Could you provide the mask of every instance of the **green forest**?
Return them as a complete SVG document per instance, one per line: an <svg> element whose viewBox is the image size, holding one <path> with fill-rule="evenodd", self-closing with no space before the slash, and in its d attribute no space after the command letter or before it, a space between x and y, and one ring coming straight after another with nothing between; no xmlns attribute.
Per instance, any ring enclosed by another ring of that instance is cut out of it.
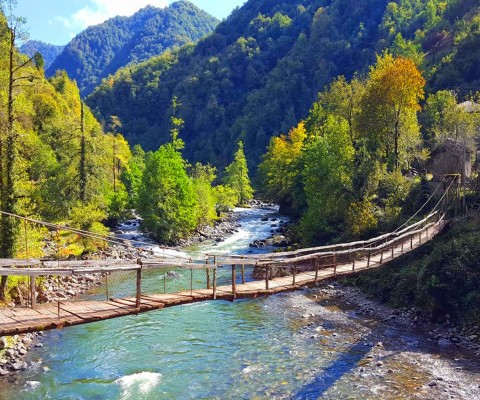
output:
<svg viewBox="0 0 480 400"><path fill-rule="evenodd" d="M163 9L148 6L140 10L131 17L115 17L101 24L87 28L66 45L62 52L46 69L47 76L53 76L57 70L65 70L71 79L76 80L82 97L89 95L102 80L122 67L147 60L152 57L159 55L168 49L176 48L188 43L197 41L212 31L218 25L218 20L189 2L185 1L178 1ZM42 48L37 48L43 55Z"/></svg>
<svg viewBox="0 0 480 400"><path fill-rule="evenodd" d="M377 55L387 50L394 56L401 56L414 60L426 81L425 93L434 93L440 90L455 90L460 101L478 90L480 79L478 46L480 38L478 1L470 0L443 1L439 0L400 0L393 2L385 0L352 0L278 1L259 0L248 2L197 44L166 53L141 64L122 69L106 79L86 100L100 120L107 120L111 114L117 116L123 124L123 133L129 142L151 150L168 141L168 128L171 111L170 101L175 95L183 104L180 115L185 122L185 155L192 162L211 163L220 167L227 165L238 141L242 139L250 167L255 170L271 137L287 132L307 116L318 94L338 75L350 80L356 75L366 76Z"/></svg>

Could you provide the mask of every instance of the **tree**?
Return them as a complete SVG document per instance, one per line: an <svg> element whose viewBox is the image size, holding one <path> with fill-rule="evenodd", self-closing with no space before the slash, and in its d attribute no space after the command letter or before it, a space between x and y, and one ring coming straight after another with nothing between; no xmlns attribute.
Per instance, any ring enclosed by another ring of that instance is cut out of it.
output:
<svg viewBox="0 0 480 400"><path fill-rule="evenodd" d="M307 243L322 242L326 240L331 240L332 233L338 232L340 225L344 223L346 210L352 199L352 185L354 150L351 142L347 120L328 115L322 129L324 133L321 137L316 138L305 150L303 156L303 167L302 176L307 203L307 209L300 222L300 230L302 234L302 239Z"/></svg>
<svg viewBox="0 0 480 400"><path fill-rule="evenodd" d="M238 148L234 156L234 160L230 165L225 168L225 174L223 179L224 185L236 191L237 200L237 204L243 204L247 201L253 198L253 191L248 174L248 168L246 158L245 158L243 142L241 140L238 144Z"/></svg>
<svg viewBox="0 0 480 400"><path fill-rule="evenodd" d="M270 142L267 152L264 156L262 162L259 166L259 174L262 185L262 196L271 201L278 203L282 211L288 211L292 212L294 208L294 194L295 186L298 181L299 169L298 161L302 153L307 136L307 132L305 128L305 123L301 122L289 132L288 136L273 137Z"/></svg>
<svg viewBox="0 0 480 400"><path fill-rule="evenodd" d="M162 242L171 242L184 237L196 228L197 220L197 204L195 190L192 180L187 175L185 162L179 152L170 143L160 147L158 151L148 154L139 192L138 208L143 220L142 224L144 229L156 239Z"/></svg>
<svg viewBox="0 0 480 400"><path fill-rule="evenodd" d="M421 110L419 101L423 99L425 80L413 61L402 57L395 58L388 53L378 57L376 65L371 68L366 92L363 98L358 128L367 140L369 151L376 152L378 156L386 159L390 170L408 166L408 162L416 153L416 149L420 143L419 128L416 113Z"/></svg>
<svg viewBox="0 0 480 400"><path fill-rule="evenodd" d="M217 215L216 210L216 202L215 193L212 187L212 183L216 177L215 173L216 169L208 165L203 165L198 163L192 168L191 175L196 194L197 206L198 207L197 212L198 219L197 224L198 227L211 226Z"/></svg>
<svg viewBox="0 0 480 400"><path fill-rule="evenodd" d="M19 89L34 78L30 68L32 58L26 58L18 54L16 47L19 42L26 40L28 36L26 31L23 27L26 19L13 15L13 9L16 4L15 0L0 1L0 8L3 13L7 7L6 21L0 21L2 54L7 54L6 65L2 68L6 73L6 90L7 95L5 107L6 121L6 128L0 139L0 161L2 169L0 175L0 196L1 208L5 213L1 216L0 227L1 231L0 258L12 258L14 254L14 249L16 234L16 220L9 215L16 213L17 196L14 176L17 159L17 147L18 134L23 103L19 95ZM7 276L2 276L0 283L0 300L4 300L7 281Z"/></svg>

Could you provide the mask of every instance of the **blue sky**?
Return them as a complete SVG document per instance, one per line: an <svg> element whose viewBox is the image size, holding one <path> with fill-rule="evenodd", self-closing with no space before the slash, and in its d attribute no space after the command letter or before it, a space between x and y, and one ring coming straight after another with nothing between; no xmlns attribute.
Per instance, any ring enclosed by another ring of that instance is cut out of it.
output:
<svg viewBox="0 0 480 400"><path fill-rule="evenodd" d="M17 0L16 15L27 17L27 25L30 35L30 39L41 40L45 42L60 45L66 44L78 33L88 26L98 24L109 18L119 15L130 15L149 4L159 7L164 7L173 2L173 0ZM246 0L189 0L194 4L220 19L227 17L235 7L243 5Z"/></svg>

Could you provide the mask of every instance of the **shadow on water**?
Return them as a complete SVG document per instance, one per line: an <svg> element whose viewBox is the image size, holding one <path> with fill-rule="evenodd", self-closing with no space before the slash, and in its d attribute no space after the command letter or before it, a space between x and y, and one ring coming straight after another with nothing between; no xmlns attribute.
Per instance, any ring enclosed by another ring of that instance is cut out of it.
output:
<svg viewBox="0 0 480 400"><path fill-rule="evenodd" d="M292 398L296 400L308 400L317 399L322 396L339 380L345 375L352 371L357 367L359 362L370 352L373 346L366 346L364 342L369 343L373 338L373 334L367 336L362 339L362 342L358 342L349 347L346 351L341 354L329 365L325 368L321 374L316 377L310 382L302 387L293 394Z"/></svg>

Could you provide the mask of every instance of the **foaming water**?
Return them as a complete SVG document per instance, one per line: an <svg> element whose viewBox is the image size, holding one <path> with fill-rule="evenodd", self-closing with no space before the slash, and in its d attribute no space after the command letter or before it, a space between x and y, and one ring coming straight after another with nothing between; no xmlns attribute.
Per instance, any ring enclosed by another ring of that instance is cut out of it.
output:
<svg viewBox="0 0 480 400"><path fill-rule="evenodd" d="M121 397L119 397L123 400L134 399L138 399L140 394L143 397L147 395L157 386L160 381L162 375L158 373L146 372L142 372L134 374L127 376L125 376L114 381L114 383L120 386L122 390Z"/></svg>

